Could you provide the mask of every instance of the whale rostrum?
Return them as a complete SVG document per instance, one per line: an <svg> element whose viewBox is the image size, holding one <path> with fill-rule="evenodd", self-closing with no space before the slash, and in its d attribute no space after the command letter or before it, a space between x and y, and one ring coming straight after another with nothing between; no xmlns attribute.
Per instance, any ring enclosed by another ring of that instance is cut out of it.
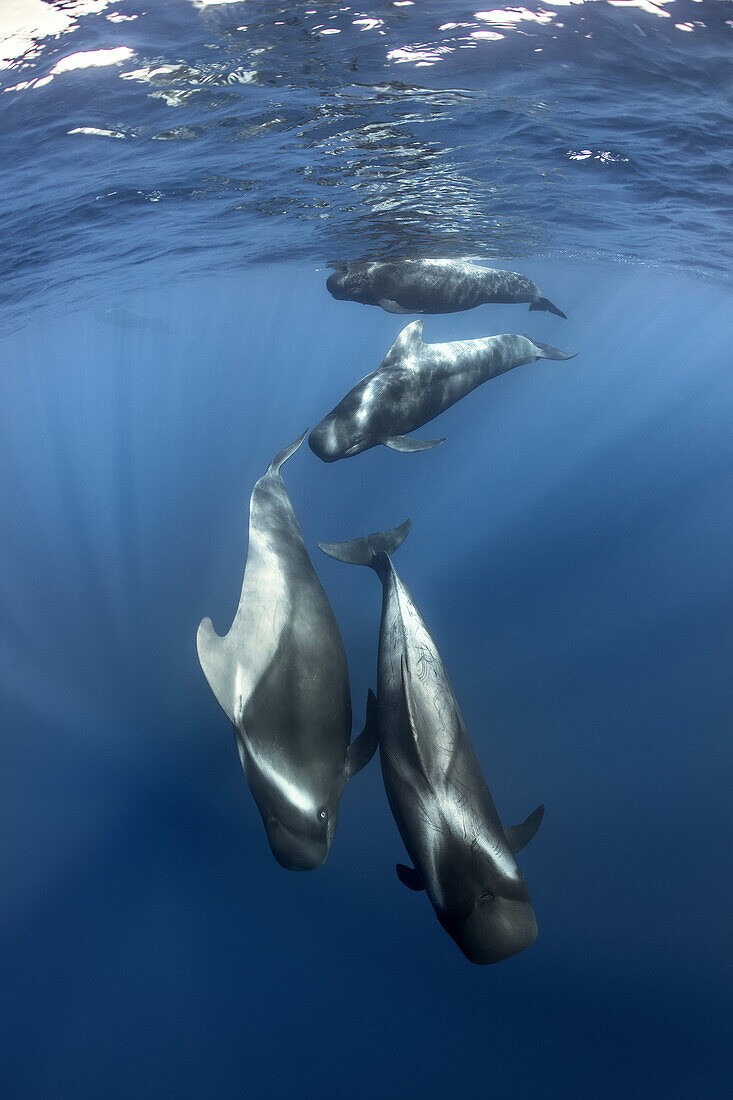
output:
<svg viewBox="0 0 733 1100"><path fill-rule="evenodd" d="M279 453L255 485L250 500L248 553L239 603L232 625L224 638L217 635L209 618L202 620L197 633L198 656L207 681L233 726L242 767L262 817L273 854L284 867L295 870L312 870L325 862L336 828L340 798L347 780L368 762L377 747L376 702L370 692L365 729L350 746L351 708L347 662L342 639L332 610L310 560L299 525L279 470L283 464L300 446L306 434Z"/></svg>
<svg viewBox="0 0 733 1100"><path fill-rule="evenodd" d="M412 890L425 890L441 924L472 963L496 963L527 948L537 936L537 926L527 886L514 855L533 838L545 809L541 805L519 826L503 829L434 640L412 596L395 569L390 557L408 534L411 522L406 521L400 528L344 543L318 544L324 552L338 560L373 567L382 582L383 594L378 656L378 716L380 760L390 808L413 866L397 865L398 878Z"/></svg>
<svg viewBox="0 0 733 1100"><path fill-rule="evenodd" d="M441 314L468 310L483 304L529 303L530 310L543 310L564 318L565 314L551 302L529 278L516 272L482 267L461 259L404 259L389 261L342 263L327 279L327 288L334 298L379 306L388 313L401 314L418 313Z"/></svg>
<svg viewBox="0 0 733 1100"><path fill-rule="evenodd" d="M380 444L401 452L423 451L441 444L445 439L420 440L412 438L409 433L423 426L483 383L518 366L542 359L567 360L575 356L524 335L513 334L434 344L423 343L423 320L410 323L401 331L379 368L361 380L311 432L308 445L322 461L331 462L355 455Z"/></svg>

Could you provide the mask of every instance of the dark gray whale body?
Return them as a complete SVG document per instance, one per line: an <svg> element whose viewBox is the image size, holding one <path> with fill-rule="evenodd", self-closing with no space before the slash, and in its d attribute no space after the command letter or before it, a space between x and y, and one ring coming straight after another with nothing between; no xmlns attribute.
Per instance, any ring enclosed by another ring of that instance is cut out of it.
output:
<svg viewBox="0 0 733 1100"><path fill-rule="evenodd" d="M501 335L479 339L427 345L422 340L422 320L410 323L398 336L378 370L364 378L311 432L308 445L326 463L349 457L380 444L402 452L421 451L438 445L443 439L425 441L410 439L406 434L424 425L484 382L513 368L540 359L566 360L574 357L553 347L519 335Z"/></svg>
<svg viewBox="0 0 733 1100"><path fill-rule="evenodd" d="M336 829L340 797L348 779L369 761L377 746L375 701L370 692L365 729L350 746L351 708L347 663L342 640L333 612L308 556L303 537L280 473L280 467L301 445L305 435L277 455L255 486L251 496L248 554L238 609L228 634L222 638L217 635L209 618L203 620L197 632L197 647L200 663L214 694L233 725L242 767L261 814L273 854L286 869L309 870L324 864Z"/></svg>
<svg viewBox="0 0 733 1100"><path fill-rule="evenodd" d="M326 287L335 299L381 306L386 312L439 314L463 311L487 303L530 303L530 310L548 311L564 318L565 314L550 302L530 279L518 273L482 267L462 260L417 259L380 262L347 263L341 266L327 279Z"/></svg>
<svg viewBox="0 0 733 1100"><path fill-rule="evenodd" d="M341 544L319 544L324 552L339 560L373 567L383 583L383 597L378 660L378 722L381 766L390 807L414 868L396 865L400 880L413 890L425 889L440 922L470 961L481 965L501 961L533 944L538 930L527 886L513 855L530 841L539 826L545 808L541 806L520 826L503 830L434 641L412 597L388 557L408 535L409 521L395 530Z"/></svg>

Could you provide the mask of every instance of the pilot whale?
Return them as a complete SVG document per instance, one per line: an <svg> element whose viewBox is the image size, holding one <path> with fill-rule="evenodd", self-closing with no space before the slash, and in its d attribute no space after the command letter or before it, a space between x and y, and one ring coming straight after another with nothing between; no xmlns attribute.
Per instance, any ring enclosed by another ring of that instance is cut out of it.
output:
<svg viewBox="0 0 733 1100"><path fill-rule="evenodd" d="M369 693L366 727L350 746L351 708L347 663L342 639L332 610L310 560L299 525L279 470L300 446L306 434L278 454L255 485L250 502L249 545L240 600L232 626L224 638L217 635L208 617L198 627L197 648L201 667L216 698L234 726L235 738L245 776L263 819L272 852L281 865L292 870L313 870L325 862L336 828L340 798L347 781L369 761L377 746L376 701Z"/></svg>
<svg viewBox="0 0 733 1100"><path fill-rule="evenodd" d="M446 343L428 344L422 342L423 320L412 322L402 330L378 369L360 381L347 395L311 432L309 444L314 453L326 463L355 455L380 444L401 452L423 451L441 444L445 439L415 440L405 434L424 425L484 382L518 366L542 359L566 360L574 357L551 346L521 335L504 335Z"/></svg>
<svg viewBox="0 0 733 1100"><path fill-rule="evenodd" d="M413 598L393 566L390 556L408 535L410 520L399 528L344 543L318 545L325 553L343 562L371 566L382 581L383 595L378 657L378 714L380 761L390 807L413 867L397 864L398 878L413 891L425 890L442 925L472 964L497 963L529 947L537 936L537 925L526 883L514 855L534 837L545 810L541 805L520 826L503 829L434 641Z"/></svg>
<svg viewBox="0 0 733 1100"><path fill-rule="evenodd" d="M548 311L562 318L567 316L543 295L534 282L519 273L483 267L463 260L405 259L396 261L349 263L341 265L328 277L326 285L333 298L380 306L387 312L399 314L417 313L438 314L464 311L486 303L529 303L530 310Z"/></svg>

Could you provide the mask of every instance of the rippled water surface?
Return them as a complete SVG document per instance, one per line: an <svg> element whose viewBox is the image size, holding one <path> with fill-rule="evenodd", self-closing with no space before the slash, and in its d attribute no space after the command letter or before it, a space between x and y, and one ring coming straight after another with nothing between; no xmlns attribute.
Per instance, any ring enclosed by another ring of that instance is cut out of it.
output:
<svg viewBox="0 0 733 1100"><path fill-rule="evenodd" d="M289 3L194 0L0 0L0 778L1 1094L9 1100L229 1100L491 1096L509 1100L726 1100L730 1095L730 785L733 706L733 313L731 291L733 3L704 0L582 0L478 10L456 2ZM416 435L448 438L426 454L401 455L382 447L328 466L303 447L282 473L345 641L357 732L374 675L380 594L373 575L327 560L315 546L414 520L395 561L433 631L503 823L513 825L543 801L548 810L538 835L520 855L541 933L532 948L496 967L471 967L439 926L426 899L402 888L393 867L405 859L376 761L347 786L331 856L316 873L289 874L273 861L225 719L201 675L193 640L204 615L226 632L240 592L251 487L276 452L322 418L359 378L376 368L408 319L329 297L328 266L345 258L472 255L530 275L568 319L507 304L423 319L428 343L525 331L578 357L528 364L486 384Z"/></svg>
<svg viewBox="0 0 733 1100"><path fill-rule="evenodd" d="M145 6L134 2L10 0L0 13L0 64L4 247L2 296L14 305L53 286L88 295L79 279L126 281L140 264L163 260L165 273L238 268L245 262L297 256L320 262L387 253L519 257L534 255L612 256L727 277L730 266L733 6L728 2L682 0L557 3L478 11L459 2L374 2L369 10L341 3L209 3L204 0L154 0Z"/></svg>

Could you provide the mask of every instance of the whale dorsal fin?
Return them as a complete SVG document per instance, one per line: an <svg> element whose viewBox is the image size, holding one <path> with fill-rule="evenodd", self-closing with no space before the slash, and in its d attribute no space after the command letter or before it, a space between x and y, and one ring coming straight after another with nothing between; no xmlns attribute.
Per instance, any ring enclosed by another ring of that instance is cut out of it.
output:
<svg viewBox="0 0 733 1100"><path fill-rule="evenodd" d="M510 849L514 855L527 845L535 835L541 823L545 809L544 804L540 804L528 817L524 822L519 825L505 828L504 833Z"/></svg>
<svg viewBox="0 0 733 1100"><path fill-rule="evenodd" d="M236 724L236 701L234 697L235 667L227 637L222 638L215 632L211 619L206 617L199 626L196 640L199 660L206 678L217 700L231 721Z"/></svg>
<svg viewBox="0 0 733 1100"><path fill-rule="evenodd" d="M396 871L399 879L406 887L413 891L418 892L426 889L421 876L417 870L411 867L401 864L396 864Z"/></svg>
<svg viewBox="0 0 733 1100"><path fill-rule="evenodd" d="M409 356L419 354L422 343L422 334L424 322L421 319L410 323L402 330L392 345L388 354L387 358L390 359L394 356Z"/></svg>

